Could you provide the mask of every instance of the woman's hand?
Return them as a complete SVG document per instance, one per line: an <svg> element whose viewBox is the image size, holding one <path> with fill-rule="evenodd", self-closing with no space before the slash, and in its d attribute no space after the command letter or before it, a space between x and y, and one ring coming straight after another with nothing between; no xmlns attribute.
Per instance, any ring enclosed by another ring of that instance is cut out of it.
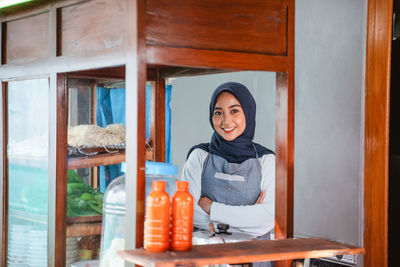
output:
<svg viewBox="0 0 400 267"><path fill-rule="evenodd" d="M208 214L210 214L210 208L213 202L212 200L207 197L201 197L198 202L198 204L204 211L205 212Z"/></svg>
<svg viewBox="0 0 400 267"><path fill-rule="evenodd" d="M262 191L261 192L259 196L255 203L256 204L262 204L264 199L266 195L266 191L264 190Z"/></svg>

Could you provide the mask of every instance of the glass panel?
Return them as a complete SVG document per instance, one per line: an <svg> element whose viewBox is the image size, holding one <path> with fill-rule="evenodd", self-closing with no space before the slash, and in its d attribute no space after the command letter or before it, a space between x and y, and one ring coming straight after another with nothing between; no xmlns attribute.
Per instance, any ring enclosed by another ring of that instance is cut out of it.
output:
<svg viewBox="0 0 400 267"><path fill-rule="evenodd" d="M8 266L47 266L47 234L48 200L48 167L49 119L49 80L44 79L8 82L8 145L7 155L8 159L8 201L9 205L8 214Z"/></svg>

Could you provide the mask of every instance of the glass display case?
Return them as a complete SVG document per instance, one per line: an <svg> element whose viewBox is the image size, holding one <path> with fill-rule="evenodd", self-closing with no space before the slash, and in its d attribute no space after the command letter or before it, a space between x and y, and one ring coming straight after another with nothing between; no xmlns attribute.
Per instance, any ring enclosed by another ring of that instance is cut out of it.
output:
<svg viewBox="0 0 400 267"><path fill-rule="evenodd" d="M124 219L124 203L125 185L120 164L125 161L125 118L126 114L125 103L125 67L119 67L107 69L107 74L101 69L66 74L67 115L68 119L67 143L67 204L66 209L67 221L66 230L66 265L78 261L98 259L100 255L100 247L103 254L111 245L109 238L119 237L123 239L123 222L111 232L104 236L104 220L109 219L108 225L112 225L116 217L118 222ZM146 160L154 160L153 146L154 130L155 117L151 117L150 105L154 103L154 82L148 82L145 87L148 98L146 116ZM118 204L115 203L113 196L117 196ZM100 238L103 231L103 235L101 243Z"/></svg>
<svg viewBox="0 0 400 267"><path fill-rule="evenodd" d="M108 185L116 178L121 175L120 164L125 158L125 83L123 79L111 79L87 77L75 77L69 74L67 79L68 111L68 147L67 196L67 203L66 212L67 218L66 241L66 265L79 261L98 259L100 254L100 238L102 226L103 196Z"/></svg>

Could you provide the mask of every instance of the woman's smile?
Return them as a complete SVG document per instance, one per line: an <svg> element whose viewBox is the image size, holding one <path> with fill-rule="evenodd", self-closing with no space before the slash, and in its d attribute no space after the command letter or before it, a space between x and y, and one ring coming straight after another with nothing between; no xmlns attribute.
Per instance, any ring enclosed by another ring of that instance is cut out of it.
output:
<svg viewBox="0 0 400 267"><path fill-rule="evenodd" d="M223 128L224 131L228 133L229 132L231 132L235 129L233 128Z"/></svg>
<svg viewBox="0 0 400 267"><path fill-rule="evenodd" d="M239 101L237 100L235 96L230 93L226 92L222 92L218 97L214 108L212 120L215 131L227 141L231 141L235 139L242 134L246 126L246 122L244 113Z"/></svg>

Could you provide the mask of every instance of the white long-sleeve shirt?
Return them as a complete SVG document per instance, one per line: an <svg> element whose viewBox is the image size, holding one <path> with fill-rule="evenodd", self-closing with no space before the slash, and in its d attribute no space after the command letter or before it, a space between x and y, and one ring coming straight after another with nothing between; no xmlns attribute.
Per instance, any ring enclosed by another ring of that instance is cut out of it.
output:
<svg viewBox="0 0 400 267"><path fill-rule="evenodd" d="M274 226L275 190L275 155L269 154L263 156L259 158L262 168L261 191L266 190L266 195L262 204L249 205L243 206L234 206L222 204L223 203L213 202L210 209L210 215L204 212L198 204L201 193L201 176L205 160L208 156L208 152L198 148L192 151L183 168L182 176L182 180L189 182L189 191L192 195L194 199L194 226L201 229L208 230L208 222L224 223L230 225L231 232L243 232L255 236L261 236L271 231Z"/></svg>

